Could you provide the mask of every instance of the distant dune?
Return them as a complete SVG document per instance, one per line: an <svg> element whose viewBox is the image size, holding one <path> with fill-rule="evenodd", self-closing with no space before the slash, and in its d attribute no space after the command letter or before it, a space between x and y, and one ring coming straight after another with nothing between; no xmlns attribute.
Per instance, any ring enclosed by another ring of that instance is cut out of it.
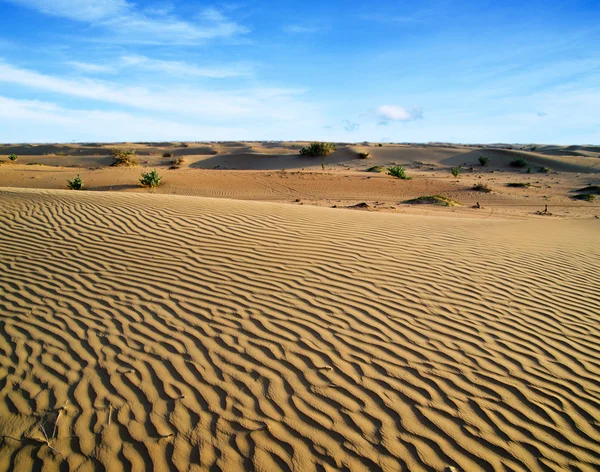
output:
<svg viewBox="0 0 600 472"><path fill-rule="evenodd" d="M475 220L376 213L271 203L163 195L3 188L0 197L0 470L44 470L335 471L442 471L451 466L461 471L600 470L600 221L561 221L546 217L528 221ZM439 160L455 159L440 149Z"/></svg>

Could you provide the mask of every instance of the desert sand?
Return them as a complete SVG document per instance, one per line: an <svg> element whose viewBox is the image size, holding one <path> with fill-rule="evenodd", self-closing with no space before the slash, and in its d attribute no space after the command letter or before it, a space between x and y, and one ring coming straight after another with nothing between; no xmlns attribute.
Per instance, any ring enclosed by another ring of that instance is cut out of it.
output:
<svg viewBox="0 0 600 472"><path fill-rule="evenodd" d="M78 146L64 146L76 156L55 156L39 152L0 167L0 470L361 471L542 471L600 470L600 227L598 203L573 201L569 193L584 185L598 185L598 156L533 153L528 159L555 170L539 175L507 168L513 150L484 151L496 162L484 171L473 164L482 151L448 147L370 146L371 162L348 161L357 146L339 150L322 170L320 163L277 170L281 162L300 158L260 143L261 154L239 159L236 169L214 170L217 154L187 154L184 168L168 171L167 159L148 153L147 164L133 168L111 168L103 150L81 157ZM417 207L401 203L407 198L440 192L463 203L459 208ZM411 182L365 172L363 167L394 162L408 165ZM156 166L165 177L165 185L151 193L134 185L142 169ZM65 180L81 173L89 191L63 191ZM448 176L447 166L464 163L475 168L457 179ZM495 191L477 196L469 187L483 178ZM505 182L541 182L527 189L506 188ZM552 215L538 215L533 211L549 201ZM369 211L342 208L366 200ZM234 162L237 154L228 153L223 161ZM481 201L483 209L470 208L473 201Z"/></svg>

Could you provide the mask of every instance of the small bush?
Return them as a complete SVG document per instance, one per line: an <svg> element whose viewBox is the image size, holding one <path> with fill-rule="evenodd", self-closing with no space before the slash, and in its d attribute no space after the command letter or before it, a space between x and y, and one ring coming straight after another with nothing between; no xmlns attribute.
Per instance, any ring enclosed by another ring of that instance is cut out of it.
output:
<svg viewBox="0 0 600 472"><path fill-rule="evenodd" d="M590 193L585 193L583 194L578 194L573 196L572 198L574 199L588 201L590 202L595 200L598 197L594 194Z"/></svg>
<svg viewBox="0 0 600 472"><path fill-rule="evenodd" d="M165 158L169 158L173 157L174 154L171 152L167 152L163 153L162 157Z"/></svg>
<svg viewBox="0 0 600 472"><path fill-rule="evenodd" d="M374 166L367 169L365 170L368 172L372 172L381 173L385 171L386 170L384 166Z"/></svg>
<svg viewBox="0 0 600 472"><path fill-rule="evenodd" d="M361 159L367 159L371 157L369 152L360 152L359 154L358 152L358 157Z"/></svg>
<svg viewBox="0 0 600 472"><path fill-rule="evenodd" d="M309 146L301 148L300 153L301 155L315 157L323 157L328 155L336 150L336 146L334 143L318 142L312 142Z"/></svg>
<svg viewBox="0 0 600 472"><path fill-rule="evenodd" d="M458 177L462 172L462 168L459 166L455 167L454 166L451 170L451 172L454 177Z"/></svg>
<svg viewBox="0 0 600 472"><path fill-rule="evenodd" d="M189 147L189 144L187 143L182 143L181 142L180 147L187 148Z"/></svg>
<svg viewBox="0 0 600 472"><path fill-rule="evenodd" d="M405 203L412 204L429 204L441 206L460 206L460 203L448 198L441 195L434 195L432 196L423 196L419 197L409 200L405 201Z"/></svg>
<svg viewBox="0 0 600 472"><path fill-rule="evenodd" d="M378 147L382 147L383 146L380 142L378 145Z"/></svg>
<svg viewBox="0 0 600 472"><path fill-rule="evenodd" d="M136 156L136 152L134 150L114 149L110 151L115 160L112 165L115 166L134 166L138 165L138 161Z"/></svg>
<svg viewBox="0 0 600 472"><path fill-rule="evenodd" d="M546 167L540 167L538 171L538 172L543 173L548 173L552 170L550 168Z"/></svg>
<svg viewBox="0 0 600 472"><path fill-rule="evenodd" d="M151 188L158 187L156 186L160 185L161 179L156 170L157 169L153 169L151 172L147 173L142 173L142 178L140 179L140 183L144 186Z"/></svg>
<svg viewBox="0 0 600 472"><path fill-rule="evenodd" d="M529 183L507 183L506 185L507 187L518 188L527 188L531 186L531 184Z"/></svg>
<svg viewBox="0 0 600 472"><path fill-rule="evenodd" d="M522 156L518 156L520 157L515 158L510 162L510 166L514 167L521 168L528 166L528 161Z"/></svg>
<svg viewBox="0 0 600 472"><path fill-rule="evenodd" d="M401 166L392 166L388 168L387 169L387 174L397 178L405 180L409 180L413 178L407 176L405 168Z"/></svg>
<svg viewBox="0 0 600 472"><path fill-rule="evenodd" d="M13 153L8 156L8 158L12 161L16 161L18 157L16 154Z"/></svg>
<svg viewBox="0 0 600 472"><path fill-rule="evenodd" d="M71 180L67 180L67 188L71 190L81 190L83 187L83 181L80 177L79 174L78 176Z"/></svg>
<svg viewBox="0 0 600 472"><path fill-rule="evenodd" d="M170 169L177 169L181 167L184 162L185 162L183 157L180 156L173 160L171 163Z"/></svg>
<svg viewBox="0 0 600 472"><path fill-rule="evenodd" d="M478 183L474 185L472 189L475 191L483 192L485 193L489 193L491 192L491 188L486 184L480 183Z"/></svg>
<svg viewBox="0 0 600 472"><path fill-rule="evenodd" d="M484 166L488 164L489 162L489 157L482 155L480 155L478 159L481 165Z"/></svg>

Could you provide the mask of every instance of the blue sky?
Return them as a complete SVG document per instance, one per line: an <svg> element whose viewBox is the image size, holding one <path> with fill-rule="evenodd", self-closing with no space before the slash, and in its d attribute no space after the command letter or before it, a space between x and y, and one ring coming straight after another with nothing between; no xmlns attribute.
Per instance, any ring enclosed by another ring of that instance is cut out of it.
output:
<svg viewBox="0 0 600 472"><path fill-rule="evenodd" d="M184 140L307 140L420 142L437 141L485 143L498 142L536 142L566 144L600 143L600 1L375 1L248 1L221 3L175 0L168 2L124 0L0 0L0 142L139 141Z"/></svg>

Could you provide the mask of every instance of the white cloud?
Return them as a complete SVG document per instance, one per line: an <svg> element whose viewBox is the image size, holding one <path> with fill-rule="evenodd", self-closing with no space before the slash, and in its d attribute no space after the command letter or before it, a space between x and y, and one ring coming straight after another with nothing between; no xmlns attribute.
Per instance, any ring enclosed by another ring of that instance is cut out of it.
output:
<svg viewBox="0 0 600 472"><path fill-rule="evenodd" d="M309 26L294 24L289 24L291 25L286 25L282 27L283 31L289 34L304 34L313 33L317 32L321 30L321 28L314 26Z"/></svg>
<svg viewBox="0 0 600 472"><path fill-rule="evenodd" d="M379 120L379 124L387 124L391 122L404 122L411 121L423 118L423 110L417 107L408 109L400 106L390 105L382 105L375 110L375 114Z"/></svg>
<svg viewBox="0 0 600 472"><path fill-rule="evenodd" d="M110 73L115 72L115 67L111 66L99 64L82 62L78 61L67 61L65 64L70 66L76 69L84 72L95 73Z"/></svg>
<svg viewBox="0 0 600 472"><path fill-rule="evenodd" d="M191 22L180 19L168 10L162 9L137 10L134 4L125 0L7 0L13 3L32 9L44 14L88 23L109 30L111 34L109 38L103 38L103 41L151 44L185 44L196 43L214 38L229 38L249 31L213 8L206 9L198 15L199 22Z"/></svg>
<svg viewBox="0 0 600 472"><path fill-rule="evenodd" d="M215 78L225 78L252 75L250 70L247 66L225 67L221 66L209 67L200 67L181 61L171 61L154 59L139 55L132 55L128 56L122 56L120 60L121 65L127 67L137 67L135 68L151 71L159 71L171 74L176 74L180 76L189 76Z"/></svg>
<svg viewBox="0 0 600 472"><path fill-rule="evenodd" d="M125 87L116 83L82 78L75 80L61 78L19 68L0 62L0 82L10 83L40 91L51 92L73 97L88 99L130 107L141 110L178 114L201 119L242 120L268 118L274 118L280 120L291 120L317 113L317 107L311 104L296 98L303 90L279 88L256 88L227 91L214 91L191 87L173 87L167 84L161 88L152 90L144 87Z"/></svg>

